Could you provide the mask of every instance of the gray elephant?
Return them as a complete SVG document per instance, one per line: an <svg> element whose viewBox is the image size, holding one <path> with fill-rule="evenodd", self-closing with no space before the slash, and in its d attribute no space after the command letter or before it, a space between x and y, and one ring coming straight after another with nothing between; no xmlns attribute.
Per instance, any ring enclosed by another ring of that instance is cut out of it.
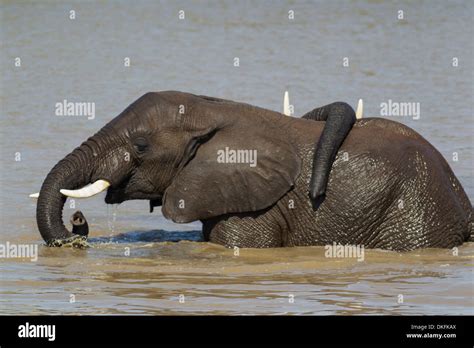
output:
<svg viewBox="0 0 474 348"><path fill-rule="evenodd" d="M375 118L357 121L340 148L329 175L324 199L314 208L310 198L310 183L313 171L314 141L322 136L325 122L285 116L279 113L242 103L172 91L145 94L94 135L59 162L47 176L41 188L37 206L37 224L43 238L49 245L59 245L58 241L74 237L62 224L62 209L67 197L87 197L107 189L106 203L120 203L126 200L139 199L150 200L150 208L161 206L164 217L180 223L202 220L205 240L231 247L269 247L321 245L336 243L403 251L427 247L454 247L470 239L472 224L472 206L466 194L449 166L437 150L415 131L399 123ZM81 214L79 221L86 221Z"/></svg>

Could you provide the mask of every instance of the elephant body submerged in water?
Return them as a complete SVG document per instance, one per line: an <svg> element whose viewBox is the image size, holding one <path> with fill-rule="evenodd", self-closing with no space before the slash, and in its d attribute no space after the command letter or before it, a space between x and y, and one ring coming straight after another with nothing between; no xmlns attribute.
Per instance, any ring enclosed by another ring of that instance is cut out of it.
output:
<svg viewBox="0 0 474 348"><path fill-rule="evenodd" d="M370 248L381 248L401 251L425 247L453 247L470 239L472 209L470 201L448 165L436 149L415 131L399 123L377 118L361 120L355 124L339 150L341 155L334 161L328 180L324 199L314 208L309 187L313 170L314 143L323 133L325 122L318 122L310 115L304 119L288 117L279 113L245 104L173 91L145 94L55 166L48 175L41 188L37 208L37 224L42 237L53 246L56 241L74 236L62 224L62 209L67 196L88 196L107 189L106 203L118 203L133 199L149 200L151 208L161 205L164 217L180 223L202 220L205 239L230 247L272 247L333 244L360 244ZM255 166L245 160L250 150L256 154ZM218 161L218 157L224 150L231 154ZM82 224L86 220L81 215L77 220Z"/></svg>

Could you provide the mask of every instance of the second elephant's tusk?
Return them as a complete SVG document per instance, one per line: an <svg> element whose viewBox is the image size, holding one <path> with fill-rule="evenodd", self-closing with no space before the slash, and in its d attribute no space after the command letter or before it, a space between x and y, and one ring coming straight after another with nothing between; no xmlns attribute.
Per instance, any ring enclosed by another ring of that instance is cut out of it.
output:
<svg viewBox="0 0 474 348"><path fill-rule="evenodd" d="M362 119L363 115L363 100L361 99L359 99L356 112L356 118L358 119Z"/></svg>
<svg viewBox="0 0 474 348"><path fill-rule="evenodd" d="M64 195L69 197L78 198L85 198L93 196L107 189L110 185L109 181L103 180L98 180L92 184L84 186L83 188L77 190L73 190L61 189L60 192Z"/></svg>
<svg viewBox="0 0 474 348"><path fill-rule="evenodd" d="M291 116L290 106L289 101L289 95L288 91L285 91L284 98L283 113L287 116Z"/></svg>
<svg viewBox="0 0 474 348"><path fill-rule="evenodd" d="M39 191L38 193L34 193L29 195L30 198L39 198Z"/></svg>

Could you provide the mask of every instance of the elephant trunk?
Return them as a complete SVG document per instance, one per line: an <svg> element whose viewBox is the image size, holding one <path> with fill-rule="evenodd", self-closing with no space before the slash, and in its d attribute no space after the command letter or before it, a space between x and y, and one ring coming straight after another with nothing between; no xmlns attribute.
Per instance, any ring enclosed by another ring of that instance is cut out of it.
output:
<svg viewBox="0 0 474 348"><path fill-rule="evenodd" d="M75 189L81 187L90 183L92 168L93 168L91 138L60 161L56 165L50 172L45 179L41 188L37 204L36 218L39 231L42 237L48 245L52 245L54 241L61 240L74 236L71 232L67 230L63 223L62 212L66 197L59 191L62 189Z"/></svg>
<svg viewBox="0 0 474 348"><path fill-rule="evenodd" d="M331 168L340 147L354 124L356 120L356 115L351 106L343 102L336 102L313 110L302 116L302 118L320 121L327 121L315 150L314 155L312 173L310 184L310 197L314 208L317 208L324 198ZM358 110L360 118L362 111L361 104Z"/></svg>

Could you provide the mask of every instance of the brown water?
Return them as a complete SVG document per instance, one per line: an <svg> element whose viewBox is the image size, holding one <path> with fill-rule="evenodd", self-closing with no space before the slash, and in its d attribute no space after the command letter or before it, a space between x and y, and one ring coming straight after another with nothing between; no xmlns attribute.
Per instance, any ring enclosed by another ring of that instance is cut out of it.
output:
<svg viewBox="0 0 474 348"><path fill-rule="evenodd" d="M2 265L2 301L4 313L25 314L172 314L200 313L205 314L467 314L472 314L472 243L461 247L459 255L454 257L449 250L425 250L402 254L377 250L365 252L365 261L324 258L324 247L309 247L278 249L242 249L236 257L233 250L207 243L183 241L162 243L146 242L97 244L89 250L40 248L39 262L8 262ZM125 256L126 247L130 247L130 256ZM70 303L71 293L75 296L75 303ZM399 294L403 295L403 303L399 303ZM180 303L180 295L185 297Z"/></svg>
<svg viewBox="0 0 474 348"><path fill-rule="evenodd" d="M40 244L38 260L0 259L0 314L473 314L473 271L474 242L462 245L456 257L451 250L432 249L401 253L366 249L364 262L346 258L325 258L323 247L256 250L241 249L237 257L232 250L200 241L200 223L177 225L164 219L159 209L149 215L147 201L126 202L118 207L106 207L102 196L65 205L66 221L77 208L83 211L91 226L91 249L44 248L35 224L35 203L27 195L39 190L42 180L55 163L146 91L175 89L247 102L280 111L283 93L288 88L297 115L335 100L344 100L354 105L359 97L364 99L366 116L380 116L380 103L388 100L421 102L421 119L393 118L416 129L442 152L472 199L474 193L472 104L473 68L473 3L468 1L428 1L385 3L380 1L282 2L224 2L220 3L135 1L133 7L125 2L63 2L21 3L1 0L1 33L0 158L0 242ZM63 118L54 115L54 104L63 100L96 102L96 118L90 121L85 117ZM295 9L295 21L287 22L288 9ZM396 20L398 9L405 10L405 21ZM131 57L131 68L123 68L123 57ZM350 57L350 68L342 68L343 56ZM180 22L176 15L183 8L187 18ZM22 58L22 67L13 67L14 57ZM68 19L69 9L76 9L77 19ZM460 65L453 69L451 59L458 56ZM233 67L233 57L240 57L240 68ZM15 153L20 153L21 161L15 161ZM453 151L458 153L458 161L453 160Z"/></svg>

